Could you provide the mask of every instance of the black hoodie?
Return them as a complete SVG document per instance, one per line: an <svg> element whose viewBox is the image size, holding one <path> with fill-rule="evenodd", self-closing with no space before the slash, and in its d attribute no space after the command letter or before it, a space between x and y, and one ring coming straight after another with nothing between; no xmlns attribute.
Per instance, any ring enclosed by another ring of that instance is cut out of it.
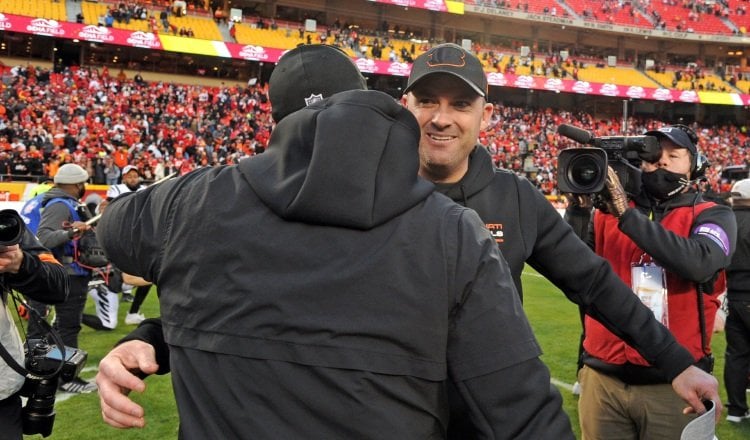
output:
<svg viewBox="0 0 750 440"><path fill-rule="evenodd" d="M444 380L452 379L469 405L474 420L485 438L573 438L558 392L549 386L549 373L538 358L540 351L523 313L507 266L477 214L432 191L433 185L417 177L419 128L413 116L386 94L372 91L348 91L284 117L273 133L268 151L233 166L200 170L110 203L97 230L111 261L128 273L142 276L158 285L165 338L170 347L170 361L183 438L443 438L448 420Z"/></svg>

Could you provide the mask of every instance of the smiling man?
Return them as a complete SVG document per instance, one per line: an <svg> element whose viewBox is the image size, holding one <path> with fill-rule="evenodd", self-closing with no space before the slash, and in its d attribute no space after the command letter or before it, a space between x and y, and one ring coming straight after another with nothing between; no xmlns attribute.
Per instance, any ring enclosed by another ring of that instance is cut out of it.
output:
<svg viewBox="0 0 750 440"><path fill-rule="evenodd" d="M606 261L598 256L578 237L541 193L528 180L509 171L496 168L487 149L476 141L481 130L487 128L494 107L487 102L488 82L480 59L456 44L439 44L418 57L414 62L402 102L416 117L421 130L419 150L420 160L420 175L436 184L437 190L455 201L476 211L491 232L510 267L518 292L522 294L521 275L526 262L550 280L573 302L579 305L589 316L605 324L606 328L626 341L653 365L658 366L671 383L677 394L691 406L691 411L706 411L700 399L705 396L719 402L717 380L691 364L695 361L690 353L676 342L672 334L654 318L652 313L617 276ZM466 438L471 427L465 418L455 415L459 408L453 407L450 437Z"/></svg>

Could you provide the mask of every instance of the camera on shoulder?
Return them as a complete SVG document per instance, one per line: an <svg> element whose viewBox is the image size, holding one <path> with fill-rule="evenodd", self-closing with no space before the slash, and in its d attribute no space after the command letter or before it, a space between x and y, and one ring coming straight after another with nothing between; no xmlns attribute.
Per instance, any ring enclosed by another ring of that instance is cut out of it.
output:
<svg viewBox="0 0 750 440"><path fill-rule="evenodd" d="M46 339L31 339L26 342L25 365L28 373L20 394L28 399L22 411L23 433L27 435L40 434L45 438L51 434L55 417L54 404L59 381L67 382L78 376L87 359L87 352L71 347L65 346L62 352L57 345L48 343Z"/></svg>
<svg viewBox="0 0 750 440"><path fill-rule="evenodd" d="M592 147L564 149L558 156L558 186L561 192L576 194L596 194L604 190L608 165L615 171L626 193L632 197L640 193L641 181L640 165L642 161L655 162L661 155L661 148L657 138L653 136L616 136L596 137L587 131L567 124L563 124L558 127L558 133L577 142Z"/></svg>

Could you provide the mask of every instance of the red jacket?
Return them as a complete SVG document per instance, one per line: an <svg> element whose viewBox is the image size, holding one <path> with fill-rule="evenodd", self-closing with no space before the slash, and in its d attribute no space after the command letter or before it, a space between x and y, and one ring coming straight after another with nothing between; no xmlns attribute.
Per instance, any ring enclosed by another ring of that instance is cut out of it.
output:
<svg viewBox="0 0 750 440"><path fill-rule="evenodd" d="M725 289L725 274L722 270L714 285L713 294L704 294L704 313L708 347L702 350L700 327L698 316L697 284L666 271L667 281L669 327L678 342L687 348L697 361L710 352L710 341L715 315L719 305L718 297ZM627 285L631 286L631 264L652 261L648 255L643 258L644 252L636 246L634 242L618 228L618 219L611 215L597 211L594 220L595 241L596 253L608 260L615 271ZM626 363L648 366L649 364L639 353L590 317L586 315L584 348L589 354L610 364L621 365ZM662 219L661 224L667 229L685 237L689 236L695 218L700 212L716 204L709 202L704 202L692 207L687 206L675 208Z"/></svg>

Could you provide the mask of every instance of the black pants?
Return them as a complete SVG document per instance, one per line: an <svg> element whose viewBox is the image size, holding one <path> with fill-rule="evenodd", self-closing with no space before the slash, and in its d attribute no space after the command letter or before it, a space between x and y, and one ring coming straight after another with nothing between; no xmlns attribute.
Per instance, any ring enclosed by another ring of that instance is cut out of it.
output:
<svg viewBox="0 0 750 440"><path fill-rule="evenodd" d="M129 310L129 312L134 314L139 312L141 306L148 294L152 286L151 284L144 286L139 286L135 288L135 293L133 301Z"/></svg>
<svg viewBox="0 0 750 440"><path fill-rule="evenodd" d="M22 406L21 399L18 393L0 401L0 437L4 439L13 440L22 440L22 423L21 414Z"/></svg>
<svg viewBox="0 0 750 440"><path fill-rule="evenodd" d="M69 295L64 303L55 305L55 309L56 315L54 328L60 335L64 344L69 347L78 348L78 338L81 328L83 312L86 301L90 277L78 276L70 276L70 288ZM34 319L30 317L27 331L29 339L37 339L46 335L44 328ZM29 305L43 316L48 305L34 300L29 300Z"/></svg>
<svg viewBox="0 0 750 440"><path fill-rule="evenodd" d="M748 376L750 372L750 300L738 300L732 299L731 292L728 296L729 313L726 320L725 331L727 344L726 349L724 375L724 380L728 398L728 414L735 416L743 416L748 410L746 391L749 383Z"/></svg>

